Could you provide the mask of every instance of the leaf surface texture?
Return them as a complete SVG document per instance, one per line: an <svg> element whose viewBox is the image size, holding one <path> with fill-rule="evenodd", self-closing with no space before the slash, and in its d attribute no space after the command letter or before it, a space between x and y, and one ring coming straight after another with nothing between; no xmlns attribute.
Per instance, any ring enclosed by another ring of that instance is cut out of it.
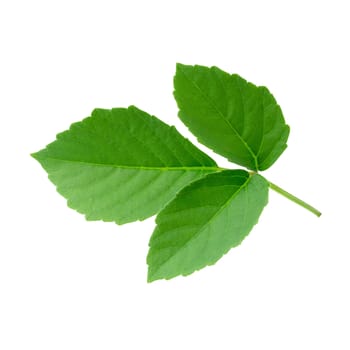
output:
<svg viewBox="0 0 350 350"><path fill-rule="evenodd" d="M148 280L152 281L163 278L169 279L179 275L187 275L208 265L212 265L233 247L239 245L257 222L260 215L268 200L268 183L263 177L257 174L251 175L243 170L227 170L222 172L208 175L184 188L168 206L158 215L156 220L157 226L150 240L150 248L147 260L149 267Z"/></svg>
<svg viewBox="0 0 350 350"><path fill-rule="evenodd" d="M177 192L185 186L209 173L218 171L216 163L177 132L175 128L169 126L158 119L132 106L128 108L117 108L109 110L101 109L94 110L91 116L78 123L72 124L69 130L57 135L57 140L33 155L49 174L49 179L56 185L58 192L66 198L69 206L86 215L87 220L114 221L121 224L137 220L142 220L157 213L170 201L174 198Z"/></svg>
<svg viewBox="0 0 350 350"><path fill-rule="evenodd" d="M275 162L287 146L287 141L289 133L289 128L286 124L281 110L273 96L266 87L259 87L252 84L235 74L231 75L215 67L193 66L177 64L176 74L174 80L174 95L179 108L179 117L200 142L231 161L254 171L265 170Z"/></svg>

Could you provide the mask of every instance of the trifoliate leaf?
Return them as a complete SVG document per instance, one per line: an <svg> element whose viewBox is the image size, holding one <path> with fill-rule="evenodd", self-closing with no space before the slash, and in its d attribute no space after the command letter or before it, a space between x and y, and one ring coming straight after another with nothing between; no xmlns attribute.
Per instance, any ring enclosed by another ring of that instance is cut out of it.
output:
<svg viewBox="0 0 350 350"><path fill-rule="evenodd" d="M215 67L192 66L177 64L177 68L174 83L175 89L174 93L179 109L179 116L184 123L198 139L202 143L221 155L236 163L255 171L267 169L273 164L285 149L289 133L289 128L285 123L280 107L266 87L258 87L248 82L236 74L231 75Z"/></svg>
<svg viewBox="0 0 350 350"><path fill-rule="evenodd" d="M42 150L31 155L40 162L59 192L68 200L68 205L86 216L88 220L114 221L119 224L144 219L158 213L157 226L150 240L148 257L148 280L169 279L179 275L187 275L208 265L212 265L233 247L241 243L256 223L268 199L268 187L318 216L322 215L317 209L259 175L256 171L268 169L278 158L287 146L289 131L279 106L267 88L253 85L237 75L231 75L215 67L189 66L178 64L174 81L175 89L174 94L180 110L179 115L182 120L202 143L232 161L254 171L230 170L218 167L214 161L178 133L176 129L165 124L156 118L134 107L107 110L95 109L91 116L71 126L69 130L57 135L57 139Z"/></svg>
<svg viewBox="0 0 350 350"><path fill-rule="evenodd" d="M187 275L208 265L212 265L233 247L238 245L245 238L252 228L256 224L261 213L268 200L268 183L262 176L255 174L251 175L243 170L229 170L218 173L211 174L191 184L182 190L170 204L158 215L156 220L157 226L150 240L150 248L147 260L149 267L148 280L152 281L163 278L169 279L179 275Z"/></svg>
<svg viewBox="0 0 350 350"><path fill-rule="evenodd" d="M92 116L72 125L69 130L57 135L57 140L50 144L44 149L33 155L48 173L50 179L57 187L58 192L66 198L70 207L86 215L87 220L115 221L120 224L147 218L159 212L183 187L207 174L218 170L215 162L178 133L176 129L165 124L158 119L134 107L107 110L97 109L93 111Z"/></svg>

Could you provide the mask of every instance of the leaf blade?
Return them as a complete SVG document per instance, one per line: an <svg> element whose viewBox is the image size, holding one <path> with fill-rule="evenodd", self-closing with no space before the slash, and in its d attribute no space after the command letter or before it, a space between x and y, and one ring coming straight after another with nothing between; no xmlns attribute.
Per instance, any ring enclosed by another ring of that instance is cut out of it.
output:
<svg viewBox="0 0 350 350"><path fill-rule="evenodd" d="M155 214L171 200L181 188L207 174L218 170L215 162L178 133L176 129L167 125L156 118L132 106L127 109L123 108L108 110L96 109L91 116L71 126L69 130L57 135L57 139L42 150L33 155L49 174L49 179L57 186L57 191L67 199L70 207L85 215L88 220L114 221L120 224L144 219Z"/></svg>
<svg viewBox="0 0 350 350"><path fill-rule="evenodd" d="M232 161L255 171L268 169L285 150L290 128L285 123L281 109L270 92L264 87L258 87L246 81L236 74L231 75L215 67L193 66L177 64L174 80L174 95L179 108L179 117L197 138L203 144Z"/></svg>
<svg viewBox="0 0 350 350"><path fill-rule="evenodd" d="M147 260L149 268L148 278L149 282L162 278L169 279L179 275L187 275L208 265L212 265L233 247L239 245L256 223L268 199L268 183L264 178L256 174L251 176L245 170L228 170L219 173L211 174L193 183L179 192L175 199L158 215L156 220L157 226L150 240L150 248Z"/></svg>

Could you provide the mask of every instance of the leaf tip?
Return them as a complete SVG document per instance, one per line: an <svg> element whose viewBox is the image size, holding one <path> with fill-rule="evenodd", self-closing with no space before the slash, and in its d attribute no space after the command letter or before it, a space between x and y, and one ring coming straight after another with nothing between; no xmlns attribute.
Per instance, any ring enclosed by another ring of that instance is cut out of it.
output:
<svg viewBox="0 0 350 350"><path fill-rule="evenodd" d="M38 155L38 152L33 152L35 153L30 153L30 156L35 159L37 159Z"/></svg>
<svg viewBox="0 0 350 350"><path fill-rule="evenodd" d="M158 280L165 279L169 279L169 278L159 271L160 266L155 264L149 259L150 254L148 254L147 259L148 270L147 275L147 283L151 283Z"/></svg>
<svg viewBox="0 0 350 350"><path fill-rule="evenodd" d="M44 166L46 158L46 148L45 148L41 150L36 152L30 153L30 156L34 159L42 166L45 168Z"/></svg>
<svg viewBox="0 0 350 350"><path fill-rule="evenodd" d="M184 71L185 69L190 67L191 66L187 65L177 62L176 65L176 71L177 73L180 72Z"/></svg>
<svg viewBox="0 0 350 350"><path fill-rule="evenodd" d="M151 273L149 269L147 276L147 283L151 283L157 280L158 279L160 278L155 277L154 274Z"/></svg>
<svg viewBox="0 0 350 350"><path fill-rule="evenodd" d="M30 156L39 162L41 161L42 157L42 151L38 151L36 152L30 153Z"/></svg>

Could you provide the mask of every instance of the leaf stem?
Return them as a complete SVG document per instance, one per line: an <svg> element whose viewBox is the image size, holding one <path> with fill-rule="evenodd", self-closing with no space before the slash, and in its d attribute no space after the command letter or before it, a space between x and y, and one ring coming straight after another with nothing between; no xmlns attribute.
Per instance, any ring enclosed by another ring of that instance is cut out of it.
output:
<svg viewBox="0 0 350 350"><path fill-rule="evenodd" d="M317 210L317 209L291 194L271 182L269 182L269 187L273 190L280 194L299 205L308 210L314 214L318 217L322 216L321 215L321 212Z"/></svg>

